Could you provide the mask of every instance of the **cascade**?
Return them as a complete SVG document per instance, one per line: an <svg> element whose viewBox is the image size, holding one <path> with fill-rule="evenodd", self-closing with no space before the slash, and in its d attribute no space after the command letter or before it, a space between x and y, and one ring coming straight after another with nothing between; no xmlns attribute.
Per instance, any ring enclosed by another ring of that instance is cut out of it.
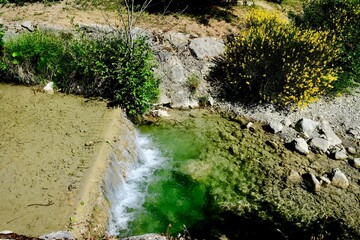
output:
<svg viewBox="0 0 360 240"><path fill-rule="evenodd" d="M133 220L137 212L140 211L145 200L146 192L154 171L166 160L153 143L150 137L136 132L134 135L126 136L126 146L113 146L113 151L110 157L110 162L105 180L105 193L107 198L110 203L110 217L107 230L110 235L118 235L120 231L127 234L131 234L130 229L128 227L129 222Z"/></svg>

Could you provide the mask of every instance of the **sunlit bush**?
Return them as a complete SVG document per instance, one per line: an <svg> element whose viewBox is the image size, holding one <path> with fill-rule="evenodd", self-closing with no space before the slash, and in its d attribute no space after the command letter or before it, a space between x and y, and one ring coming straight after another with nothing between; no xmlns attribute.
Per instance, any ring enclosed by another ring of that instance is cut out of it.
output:
<svg viewBox="0 0 360 240"><path fill-rule="evenodd" d="M89 96L101 96L116 102L126 110L129 115L143 114L158 97L158 80L154 77L152 69L154 64L152 51L146 39L139 37L134 40L134 45L130 48L122 37L114 35L93 39L80 32L76 38L69 34L56 34L38 31L34 32L23 34L6 42L4 49L5 54L3 58L5 62L9 67L9 75L20 83L33 84L42 84L53 81L58 88L65 92L77 93Z"/></svg>
<svg viewBox="0 0 360 240"><path fill-rule="evenodd" d="M228 39L222 61L219 65L227 98L252 102L268 102L283 106L297 106L302 107L313 101L320 95L331 89L337 78L338 68L334 67L334 63L338 58L341 52L337 44L336 37L328 31L302 30L286 22L273 14L255 11L247 21L247 30L238 35Z"/></svg>
<svg viewBox="0 0 360 240"><path fill-rule="evenodd" d="M360 0L314 0L305 2L303 14L292 16L296 25L304 29L323 30L329 30L337 37L337 41L343 45L343 53L341 57L341 61L338 62L338 65L343 67L344 74L340 75L340 79L336 85L336 90L340 91L353 83L351 82L360 82L360 53L359 49L360 37Z"/></svg>

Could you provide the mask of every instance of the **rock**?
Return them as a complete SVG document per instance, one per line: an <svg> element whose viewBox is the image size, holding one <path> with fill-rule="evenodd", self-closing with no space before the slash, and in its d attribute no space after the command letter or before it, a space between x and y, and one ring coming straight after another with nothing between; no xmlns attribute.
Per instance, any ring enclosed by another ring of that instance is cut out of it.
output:
<svg viewBox="0 0 360 240"><path fill-rule="evenodd" d="M347 150L348 153L351 154L356 154L357 151L356 150L354 147L348 147Z"/></svg>
<svg viewBox="0 0 360 240"><path fill-rule="evenodd" d="M309 153L308 145L304 139L302 138L297 138L293 140L294 146L295 149L300 153L306 155Z"/></svg>
<svg viewBox="0 0 360 240"><path fill-rule="evenodd" d="M189 37L186 35L182 33L176 32L168 32L164 34L164 40L168 41L173 47L177 49L181 49L187 46L189 42Z"/></svg>
<svg viewBox="0 0 360 240"><path fill-rule="evenodd" d="M335 134L330 125L329 122L328 122L324 120L321 124L321 130L325 135L330 144L330 146L334 146L338 145L342 143L342 140Z"/></svg>
<svg viewBox="0 0 360 240"><path fill-rule="evenodd" d="M274 121L273 121L269 123L269 127L274 134L282 131L283 127L284 127L281 123Z"/></svg>
<svg viewBox="0 0 360 240"><path fill-rule="evenodd" d="M333 170L333 176L331 181L332 185L337 187L345 189L346 188L349 186L349 182L346 176L345 175L340 169L337 168Z"/></svg>
<svg viewBox="0 0 360 240"><path fill-rule="evenodd" d="M205 58L212 58L218 56L222 53L223 53L225 46L223 42L219 41L214 38L208 37L201 37L203 38L198 38L191 40L189 47L193 54L197 59L201 60Z"/></svg>
<svg viewBox="0 0 360 240"><path fill-rule="evenodd" d="M18 33L15 32L17 31L12 30L8 30L7 32L6 30L3 37L3 41L8 41L17 37Z"/></svg>
<svg viewBox="0 0 360 240"><path fill-rule="evenodd" d="M304 118L302 118L296 123L295 128L298 131L304 134L306 138L313 136L313 134L316 129L319 125L319 122L314 121L310 119Z"/></svg>
<svg viewBox="0 0 360 240"><path fill-rule="evenodd" d="M55 232L43 235L39 237L39 239L48 240L75 240L77 239L68 232L66 231L57 231L59 232Z"/></svg>
<svg viewBox="0 0 360 240"><path fill-rule="evenodd" d="M301 177L299 173L293 170L291 170L289 176L288 175L287 180L293 183L297 183L301 181Z"/></svg>
<svg viewBox="0 0 360 240"><path fill-rule="evenodd" d="M304 174L303 178L307 187L312 191L318 192L319 190L320 192L321 185L320 183L316 177L313 173L309 172L309 173Z"/></svg>
<svg viewBox="0 0 360 240"><path fill-rule="evenodd" d="M355 168L360 169L360 158L356 158L354 159L352 164Z"/></svg>
<svg viewBox="0 0 360 240"><path fill-rule="evenodd" d="M249 129L253 126L253 123L252 122L248 122L246 125L246 128Z"/></svg>
<svg viewBox="0 0 360 240"><path fill-rule="evenodd" d="M325 152L329 149L330 145L329 141L323 138L317 137L313 138L312 138L310 142L310 146L314 148L314 149L318 151Z"/></svg>
<svg viewBox="0 0 360 240"><path fill-rule="evenodd" d="M290 119L287 118L281 121L281 122L284 126L289 127L292 123Z"/></svg>
<svg viewBox="0 0 360 240"><path fill-rule="evenodd" d="M334 157L335 160L343 160L348 158L348 156L345 148L342 148L342 149L335 152Z"/></svg>
<svg viewBox="0 0 360 240"><path fill-rule="evenodd" d="M53 90L54 84L53 82L51 82L47 83L47 84L43 89L43 91L49 94L54 94L54 88Z"/></svg>
<svg viewBox="0 0 360 240"><path fill-rule="evenodd" d="M351 135L351 136L359 139L358 136L360 136L360 131L359 131L355 129L351 128L347 130L347 134Z"/></svg>
<svg viewBox="0 0 360 240"><path fill-rule="evenodd" d="M89 141L85 143L84 146L85 146L89 147L94 145L95 143L93 141Z"/></svg>
<svg viewBox="0 0 360 240"><path fill-rule="evenodd" d="M4 231L0 231L0 234L4 234L5 235L14 233L12 231L8 230L2 230Z"/></svg>
<svg viewBox="0 0 360 240"><path fill-rule="evenodd" d="M157 234L149 233L151 234L146 234L137 236L133 236L126 238L121 238L124 240L165 240L169 239L165 236L164 236Z"/></svg>
<svg viewBox="0 0 360 240"><path fill-rule="evenodd" d="M32 26L32 22L30 21L24 21L21 25L21 26L31 32L33 32L35 30L33 24Z"/></svg>
<svg viewBox="0 0 360 240"><path fill-rule="evenodd" d="M331 184L331 182L327 177L323 176L321 176L320 179L320 184L324 186L327 186Z"/></svg>
<svg viewBox="0 0 360 240"><path fill-rule="evenodd" d="M165 110L164 110L158 109L160 110L155 110L151 111L151 114L155 117L168 117L169 115L167 111Z"/></svg>

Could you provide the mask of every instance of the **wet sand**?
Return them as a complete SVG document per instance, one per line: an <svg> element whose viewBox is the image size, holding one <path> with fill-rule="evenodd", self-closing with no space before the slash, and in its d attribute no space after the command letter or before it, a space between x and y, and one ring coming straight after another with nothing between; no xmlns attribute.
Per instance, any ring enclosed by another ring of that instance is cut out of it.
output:
<svg viewBox="0 0 360 240"><path fill-rule="evenodd" d="M77 207L89 204L78 196L84 195L82 188L91 177L88 176L96 159L100 145L108 140L103 138L103 131L111 121L114 112L106 107L106 102L102 101L85 99L78 96L71 96L58 93L51 95L36 91L30 87L0 84L0 219L0 230L9 230L30 236L36 236L55 231L69 229L70 219Z"/></svg>

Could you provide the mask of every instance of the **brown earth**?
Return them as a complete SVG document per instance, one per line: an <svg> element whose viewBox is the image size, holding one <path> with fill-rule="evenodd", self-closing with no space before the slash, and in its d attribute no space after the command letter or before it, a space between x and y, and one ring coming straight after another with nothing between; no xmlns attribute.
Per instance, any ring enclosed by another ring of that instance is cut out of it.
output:
<svg viewBox="0 0 360 240"><path fill-rule="evenodd" d="M89 213L95 205L96 199L89 199L91 195L97 196L99 191L97 185L102 179L101 173L105 170L108 153L104 152L103 144L108 145L116 131L104 134L113 123L116 116L120 117L119 110L108 109L104 101L94 100L57 93L50 95L29 87L4 84L0 84L0 208L0 230L8 230L31 236L39 236L46 233L73 228L70 223L82 224L77 220L86 220L85 215ZM103 156L98 156L101 151Z"/></svg>
<svg viewBox="0 0 360 240"><path fill-rule="evenodd" d="M87 5L79 4L80 0L67 0L49 4L38 3L26 4L22 6L11 4L7 4L0 9L2 13L1 17L6 25L14 23L20 23L27 20L31 21L35 24L44 23L62 27L71 27L75 24L81 23L90 24L110 25L114 27L122 27L119 14L115 11L103 6L94 7ZM201 16L206 19L207 23L205 24L199 22L199 17L176 13L164 15L165 14L151 14L145 13L139 19L136 26L145 29L165 32L169 31L187 33L199 36L211 36L220 39L230 33L234 33L239 32L240 24L244 19L251 8L246 6L237 6L227 10L218 7L208 14ZM255 4L259 7L269 10L273 10L275 6L266 2L258 1Z"/></svg>

